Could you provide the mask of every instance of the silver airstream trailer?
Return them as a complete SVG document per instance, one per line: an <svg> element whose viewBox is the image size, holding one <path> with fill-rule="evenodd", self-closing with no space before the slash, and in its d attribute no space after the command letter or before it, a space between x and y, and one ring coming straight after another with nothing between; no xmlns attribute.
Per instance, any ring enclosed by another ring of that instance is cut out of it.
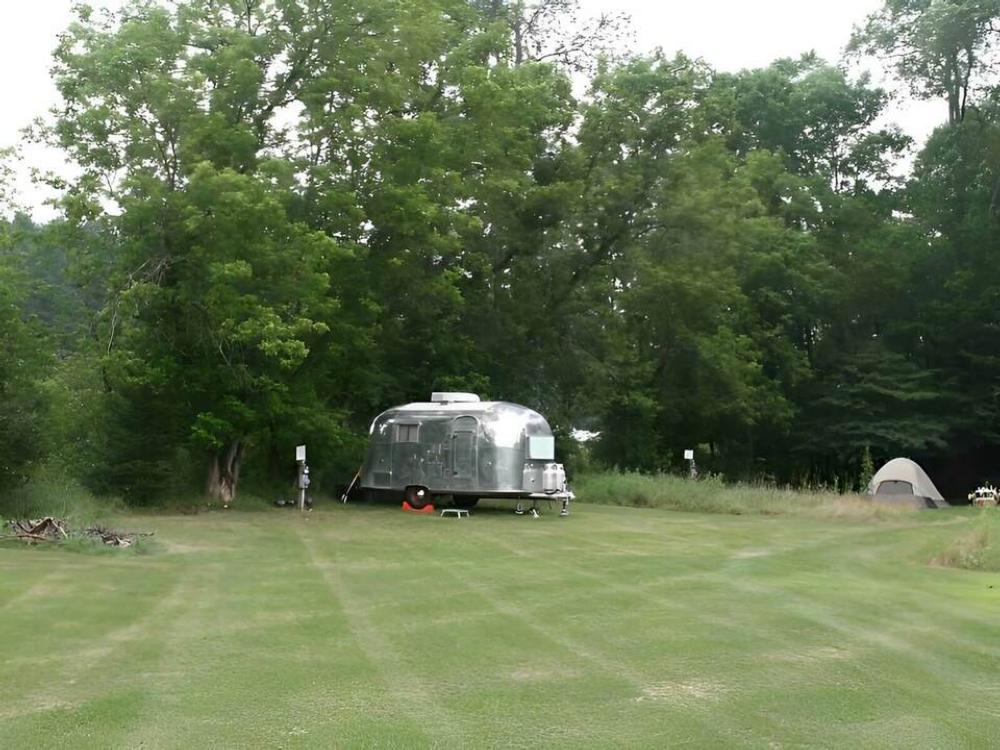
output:
<svg viewBox="0 0 1000 750"><path fill-rule="evenodd" d="M366 459L357 479L357 485L369 495L392 495L406 500L413 507L420 508L439 496L450 496L457 507L473 507L480 498L541 499L562 501L562 514L568 514L568 505L573 496L567 486L563 466L555 462L554 437L546 419L533 410L508 402L482 402L477 395L465 393L434 392L430 402L412 403L387 410L375 418L370 429L370 440Z"/></svg>

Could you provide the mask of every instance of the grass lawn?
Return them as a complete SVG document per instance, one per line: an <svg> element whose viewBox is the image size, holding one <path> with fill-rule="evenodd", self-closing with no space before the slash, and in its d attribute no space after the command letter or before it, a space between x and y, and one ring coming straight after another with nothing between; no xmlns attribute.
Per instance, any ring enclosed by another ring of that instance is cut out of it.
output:
<svg viewBox="0 0 1000 750"><path fill-rule="evenodd" d="M88 555L57 549L0 545L0 748L470 747L983 747L1000 746L1000 575L929 566L925 563L972 524L977 511L954 509L872 521L704 515L577 504L568 520L549 513L537 520L487 510L461 521L406 514L387 507L347 506L300 515L292 511L127 517L121 527L156 531L156 548L150 555Z"/></svg>

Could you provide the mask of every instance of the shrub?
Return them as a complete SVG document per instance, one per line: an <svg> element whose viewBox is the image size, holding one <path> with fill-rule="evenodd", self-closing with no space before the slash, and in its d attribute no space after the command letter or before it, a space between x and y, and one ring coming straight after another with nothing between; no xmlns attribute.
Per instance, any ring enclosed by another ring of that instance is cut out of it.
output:
<svg viewBox="0 0 1000 750"><path fill-rule="evenodd" d="M52 516L64 519L75 525L85 525L100 521L123 511L125 506L119 499L97 497L78 482L61 474L58 470L43 467L32 480L0 493L0 514L4 518L34 518Z"/></svg>

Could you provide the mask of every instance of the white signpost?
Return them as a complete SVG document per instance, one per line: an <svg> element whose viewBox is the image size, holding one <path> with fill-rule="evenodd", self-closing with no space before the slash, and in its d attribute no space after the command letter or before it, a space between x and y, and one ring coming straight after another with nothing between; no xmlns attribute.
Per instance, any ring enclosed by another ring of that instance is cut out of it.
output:
<svg viewBox="0 0 1000 750"><path fill-rule="evenodd" d="M684 459L689 461L689 475L691 479L695 479L697 476L697 471L694 458L694 449L684 449Z"/></svg>
<svg viewBox="0 0 1000 750"><path fill-rule="evenodd" d="M299 490L299 508L301 512L305 510L306 489L308 488L310 481L308 473L308 468L306 464L306 445L298 445L296 448L296 461L298 465L298 481L297 485Z"/></svg>

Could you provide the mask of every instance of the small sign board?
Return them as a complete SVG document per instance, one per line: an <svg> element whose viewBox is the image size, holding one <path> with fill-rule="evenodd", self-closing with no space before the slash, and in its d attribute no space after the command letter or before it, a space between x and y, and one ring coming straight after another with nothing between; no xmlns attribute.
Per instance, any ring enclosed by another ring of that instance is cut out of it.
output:
<svg viewBox="0 0 1000 750"><path fill-rule="evenodd" d="M684 459L687 460L693 460L694 458L694 450L692 449L688 449L684 450Z"/></svg>
<svg viewBox="0 0 1000 750"><path fill-rule="evenodd" d="M306 445L300 445L296 447L296 462L306 462Z"/></svg>
<svg viewBox="0 0 1000 750"><path fill-rule="evenodd" d="M539 460L554 460L555 456L554 448L555 450L554 437L548 436L532 436L528 438L528 458Z"/></svg>

